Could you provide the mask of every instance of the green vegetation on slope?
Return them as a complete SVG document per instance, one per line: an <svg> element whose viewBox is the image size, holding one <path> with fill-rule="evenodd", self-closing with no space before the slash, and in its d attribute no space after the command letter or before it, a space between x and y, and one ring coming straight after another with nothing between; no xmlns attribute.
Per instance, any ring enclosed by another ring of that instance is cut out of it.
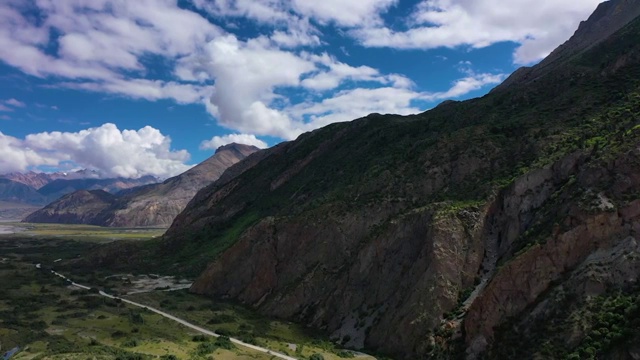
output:
<svg viewBox="0 0 640 360"><path fill-rule="evenodd" d="M497 359L512 358L524 359L539 356L550 359L598 359L616 349L627 349L638 341L638 334L640 334L640 287L623 290L611 290L605 294L579 301L568 292L554 301L558 302L554 314L550 314L544 319L539 319L526 335L514 329L513 322L502 325L495 342L501 346L496 346L489 357Z"/></svg>

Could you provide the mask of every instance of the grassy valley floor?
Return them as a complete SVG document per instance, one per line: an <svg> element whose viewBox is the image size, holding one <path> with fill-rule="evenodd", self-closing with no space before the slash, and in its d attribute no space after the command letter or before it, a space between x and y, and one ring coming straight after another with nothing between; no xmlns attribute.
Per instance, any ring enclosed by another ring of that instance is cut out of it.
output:
<svg viewBox="0 0 640 360"><path fill-rule="evenodd" d="M226 336L231 336L300 359L317 359L336 360L342 358L375 359L370 356L337 348L325 335L314 333L303 327L294 324L267 319L236 305L217 302L187 292L188 280L147 274L113 274L103 271L76 273L62 265L68 260L76 258L95 248L97 244L117 235L107 236L107 229L84 229L86 238L77 234L79 229L62 226L30 228L39 233L28 236L17 234L0 236L0 348L0 354L15 347L22 348L12 359L256 359L273 359L271 355L232 344ZM205 336L176 322L144 309L133 307L117 299L110 299L99 295L97 290L103 290L158 309L220 334L220 338ZM95 288L85 290L72 286L49 271L59 265L67 271L66 275L75 281ZM65 238L73 233L73 241ZM54 237L46 235L47 228ZM126 238L131 233L123 232Z"/></svg>
<svg viewBox="0 0 640 360"><path fill-rule="evenodd" d="M0 235L11 235L11 237L18 239L28 237L32 237L44 239L50 239L55 238L71 240L76 240L84 242L96 242L100 243L118 240L147 240L161 236L165 232L166 228L116 228L87 225L61 224L39 223L3 222L0 225Z"/></svg>

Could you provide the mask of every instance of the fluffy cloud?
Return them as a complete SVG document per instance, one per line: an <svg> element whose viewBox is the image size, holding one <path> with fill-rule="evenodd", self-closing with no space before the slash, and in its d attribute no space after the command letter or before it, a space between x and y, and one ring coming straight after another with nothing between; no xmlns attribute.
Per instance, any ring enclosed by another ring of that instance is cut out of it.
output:
<svg viewBox="0 0 640 360"><path fill-rule="evenodd" d="M362 27L353 30L351 34L366 46L377 47L389 47L403 49L428 49L440 47L470 46L476 48L484 47L498 42L511 41L522 44L513 56L516 64L525 64L540 60L570 36L577 27L580 21L587 17L601 0L568 1L546 0L514 0L506 2L499 0L423 0L417 7L409 22L406 30L396 31L386 26Z"/></svg>
<svg viewBox="0 0 640 360"><path fill-rule="evenodd" d="M380 84L395 83L408 86L412 81L396 74L392 74L387 77L383 75L376 69L366 66L353 67L347 64L338 61L334 58L325 53L319 56L317 55L309 55L305 57L314 62L318 71L303 80L301 84L304 88L321 91L334 89L338 87L345 81L359 82L361 81L382 83Z"/></svg>
<svg viewBox="0 0 640 360"><path fill-rule="evenodd" d="M214 136L211 140L203 141L200 145L200 150L214 150L222 146L232 143L244 144L248 145L252 145L263 149L268 147L267 143L259 139L255 135L249 134L230 134L222 136Z"/></svg>
<svg viewBox="0 0 640 360"><path fill-rule="evenodd" d="M197 13L179 8L175 0L148 0L132 1L120 0L70 1L40 0L36 2L9 1L0 5L0 47L13 50L0 53L0 60L30 75L41 77L56 77L78 81L78 83L63 82L55 85L111 93L150 100L173 99L180 103L190 102L201 102L206 95L197 87L186 84L176 84L170 81L146 79L147 71L142 61L145 56L153 55L172 60L197 52L200 47L223 32ZM53 54L44 50L50 45L50 33L59 34L53 41L57 46L57 53ZM28 15L34 11L47 15L41 19Z"/></svg>
<svg viewBox="0 0 640 360"><path fill-rule="evenodd" d="M411 80L399 74L383 74L377 69L366 66L355 67L339 61L325 53L318 55L305 52L299 53L277 48L264 37L243 42L232 35L209 42L207 58L198 60L194 65L194 73L201 71L216 79L215 88L208 109L223 126L240 132L279 137L285 139L293 139L301 133L335 122L351 120L373 112L407 114L423 111L416 103L459 97L487 85L496 84L504 78L504 74L475 74L466 63L460 70L466 76L454 82L448 91L435 93L416 91ZM309 99L294 104L285 96L287 90L309 95ZM320 92L324 99L318 100L312 95ZM341 87L346 83L350 83L348 90Z"/></svg>
<svg viewBox="0 0 640 360"><path fill-rule="evenodd" d="M291 0L293 7L299 14L313 18L318 21L323 22L332 22L342 26L361 26L364 24L380 23L380 14L398 1L396 0L361 0L355 1L333 0L314 1L302 0Z"/></svg>
<svg viewBox="0 0 640 360"><path fill-rule="evenodd" d="M477 74L466 70L468 76L454 81L451 88L443 92L430 93L424 94L423 99L430 101L452 99L476 90L478 90L487 85L495 85L501 83L506 78L506 74L491 74L487 73Z"/></svg>
<svg viewBox="0 0 640 360"><path fill-rule="evenodd" d="M55 165L59 162L54 157L50 156L46 153L42 154L30 148L24 146L23 141L14 137L8 136L0 132L0 173L5 173L17 171L23 171L31 166L48 165Z"/></svg>
<svg viewBox="0 0 640 360"><path fill-rule="evenodd" d="M332 0L317 1L297 0L192 0L197 7L217 17L243 17L267 24L285 26L309 19L324 26L333 25L343 30L366 46L402 49L430 49L440 47L470 46L475 48L484 47L498 42L511 41L521 45L514 54L514 63L527 64L541 59L570 36L581 20L585 19L602 0L567 1L545 0L515 0L506 2L498 0L421 0L408 18L394 20L388 27L384 18L389 9L398 4L398 0L364 0L354 1ZM314 27L306 27L304 31L298 31L297 35L313 33ZM404 22L404 27L397 25Z"/></svg>
<svg viewBox="0 0 640 360"><path fill-rule="evenodd" d="M95 169L108 176L137 177L147 175L153 175L161 177L169 177L182 173L191 167L185 164L190 155L184 150L175 151L171 149L171 139L156 129L148 126L138 130L120 130L113 124L108 123L98 127L75 132L46 132L29 135L23 140L0 134L0 173L15 171L23 171L30 167L45 165L52 166L69 161L81 167Z"/></svg>
<svg viewBox="0 0 640 360"><path fill-rule="evenodd" d="M311 121L306 125L308 130L327 125L331 123L352 120L366 115L370 113L388 113L405 115L419 112L421 109L411 104L420 99L421 94L408 89L387 87L370 89L360 88L342 91L317 103L313 102L301 103L290 110L292 116L307 118Z"/></svg>
<svg viewBox="0 0 640 360"><path fill-rule="evenodd" d="M273 42L277 45L284 48L294 48L302 46L307 46L312 47L320 45L321 43L320 37L317 35L318 31L309 24L308 20L297 20L298 26L288 26L288 30L277 30L272 33L269 38Z"/></svg>
<svg viewBox="0 0 640 360"><path fill-rule="evenodd" d="M494 83L493 79L479 79L475 75L458 85L451 91L440 94L431 94L413 90L414 85L411 80L399 74L383 74L377 69L366 66L355 67L339 61L325 53L318 55L306 52L298 53L277 47L265 37L242 41L230 35L212 40L206 47L206 56L201 56L181 64L181 72L186 79L215 78L215 87L207 109L224 127L245 133L273 136L285 139L293 139L303 132L337 121L347 121L373 112L406 114L422 110L415 103L422 100L438 99L444 96L456 97L464 94L462 84L467 84L468 91L477 90L478 86ZM294 103L285 95L287 91L303 94L308 93L311 99ZM324 98L318 102L312 95L318 92L322 93ZM339 90L346 82L355 88ZM358 87L365 82L367 87Z"/></svg>
<svg viewBox="0 0 640 360"><path fill-rule="evenodd" d="M208 58L206 70L216 81L211 100L216 109L215 115L221 125L238 131L289 138L297 134L291 119L275 109L270 108L269 104L278 97L274 90L279 87L295 87L299 85L301 76L316 69L313 62L303 59L292 52L281 50L272 46L266 38L255 39L244 42L231 35L212 40L206 47Z"/></svg>

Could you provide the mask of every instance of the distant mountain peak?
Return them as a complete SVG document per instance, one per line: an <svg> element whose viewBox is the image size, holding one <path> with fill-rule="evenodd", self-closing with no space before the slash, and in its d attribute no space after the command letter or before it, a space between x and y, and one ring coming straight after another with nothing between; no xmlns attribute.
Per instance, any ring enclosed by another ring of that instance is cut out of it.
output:
<svg viewBox="0 0 640 360"><path fill-rule="evenodd" d="M556 49L546 58L539 64L542 66L548 65L558 61L562 61L574 55L584 51L596 45L610 36L626 25L640 15L640 0L611 0L600 3L594 12L586 21L582 21L572 37L567 41Z"/></svg>
<svg viewBox="0 0 640 360"><path fill-rule="evenodd" d="M84 191L78 191L57 200L27 217L28 222L56 222L89 224L105 226L168 226L179 212L181 212L197 191L219 178L226 169L260 149L253 146L233 143L219 148L214 155L183 173L157 184L152 184L121 192L115 195L105 195L98 192ZM150 178L146 176L139 179Z"/></svg>
<svg viewBox="0 0 640 360"><path fill-rule="evenodd" d="M532 67L523 67L518 69L501 84L496 87L491 91L499 91L504 90L513 85L528 83L535 80L582 53L601 43L619 30L623 28L640 15L640 0L609 0L601 3L586 21L582 21L572 37L557 48L548 56L538 64Z"/></svg>
<svg viewBox="0 0 640 360"><path fill-rule="evenodd" d="M255 151L259 149L253 145L249 145L237 143L233 142L219 147L216 149L215 154L216 154L222 151L234 151L232 150L239 151L243 151L250 150Z"/></svg>

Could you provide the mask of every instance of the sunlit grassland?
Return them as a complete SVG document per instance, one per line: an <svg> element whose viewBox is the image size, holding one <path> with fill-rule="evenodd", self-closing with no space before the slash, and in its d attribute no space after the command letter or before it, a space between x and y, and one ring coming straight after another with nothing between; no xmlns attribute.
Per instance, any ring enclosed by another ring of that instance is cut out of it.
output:
<svg viewBox="0 0 640 360"><path fill-rule="evenodd" d="M208 359L273 359L270 355L242 347L227 349L215 347L210 351L202 351L203 345L216 341L210 337L198 337L199 333L150 311L130 306L120 301L106 298L92 292L72 287L45 269L55 268L96 248L99 244L95 240L81 241L69 240L66 236L50 237L29 236L22 232L20 237L1 236L0 242L0 341L3 350L19 346L23 349L15 359L171 359ZM368 356L340 351L323 333L316 333L302 326L266 318L240 306L219 302L181 290L177 291L155 291L125 297L162 310L208 329L302 359L321 353L327 360L342 358L337 354L364 359L374 359ZM74 274L69 267L69 276L80 283L101 289L123 291L122 278L103 269ZM56 230L70 231L69 226L39 225L38 231ZM75 232L85 234L95 231L93 226L73 226ZM36 268L35 263L42 263L42 270Z"/></svg>
<svg viewBox="0 0 640 360"><path fill-rule="evenodd" d="M4 290L0 296L0 341L4 350L18 346L24 348L14 359L87 359L87 355L100 359L142 359L173 355L180 359L197 359L206 358L194 354L199 343L192 341L197 332L149 311L128 306L123 303L68 286L60 279L45 271L36 269L33 265L17 260L11 260L0 264L0 280ZM268 359L272 356L248 349L238 348L230 350L217 349L211 354L217 359Z"/></svg>
<svg viewBox="0 0 640 360"><path fill-rule="evenodd" d="M153 292L123 296L125 298L157 308L195 324L222 334L237 338L243 341L261 346L295 357L307 358L314 354L322 354L325 360L335 360L340 359L350 354L359 359L376 359L370 356L340 349L333 343L329 341L326 335L297 324L269 319L243 307L228 303L220 302L201 296L189 293L185 289L180 291L164 292L157 291Z"/></svg>
<svg viewBox="0 0 640 360"><path fill-rule="evenodd" d="M0 224L4 227L12 227L20 230L16 234L2 235L6 237L20 237L29 236L43 238L61 238L85 241L106 242L117 240L149 240L163 235L166 230L165 228L115 228L87 225L65 224L30 223L9 222Z"/></svg>

